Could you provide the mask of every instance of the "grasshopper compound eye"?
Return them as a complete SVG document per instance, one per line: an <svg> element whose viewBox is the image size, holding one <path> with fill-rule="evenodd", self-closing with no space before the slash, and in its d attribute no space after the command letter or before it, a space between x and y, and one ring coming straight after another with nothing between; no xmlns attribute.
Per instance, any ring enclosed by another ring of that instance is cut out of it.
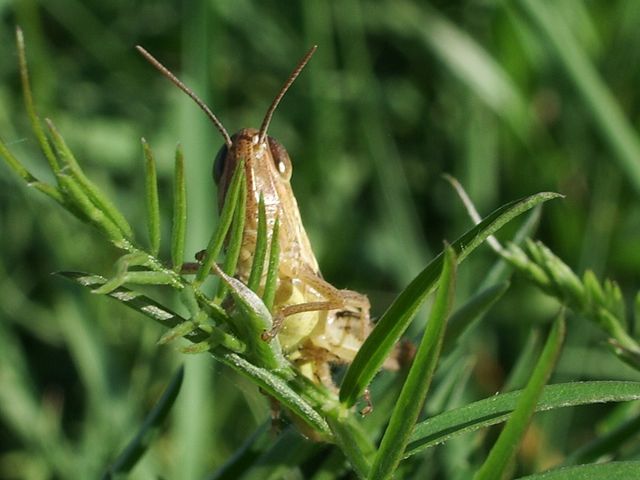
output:
<svg viewBox="0 0 640 480"><path fill-rule="evenodd" d="M290 158L285 148L282 144L269 135L267 138L270 151L271 152L276 169L282 178L287 181L291 180L292 171L292 167Z"/></svg>

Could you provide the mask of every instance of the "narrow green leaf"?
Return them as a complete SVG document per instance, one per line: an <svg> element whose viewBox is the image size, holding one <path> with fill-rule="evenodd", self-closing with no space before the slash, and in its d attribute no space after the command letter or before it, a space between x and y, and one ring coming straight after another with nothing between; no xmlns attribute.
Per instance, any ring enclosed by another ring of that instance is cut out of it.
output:
<svg viewBox="0 0 640 480"><path fill-rule="evenodd" d="M227 275L233 275L236 269L242 245L243 236L246 211L246 192L247 188L245 175L242 175L240 191L232 223L224 261L222 269ZM216 298L221 299L226 295L227 287L223 282L219 282Z"/></svg>
<svg viewBox="0 0 640 480"><path fill-rule="evenodd" d="M81 220L90 222L97 228L103 231L110 240L117 243L125 239L124 238L122 231L110 218L105 215L104 211L97 208L85 192L72 177L66 174L59 172L56 176L60 186L66 197L73 207L74 211L79 212Z"/></svg>
<svg viewBox="0 0 640 480"><path fill-rule="evenodd" d="M107 477L114 474L127 473L132 469L149 447L150 443L157 435L162 423L169 413L179 393L184 376L184 366L181 366L174 375L171 381L161 397L146 417L142 426L136 435L108 469L104 476Z"/></svg>
<svg viewBox="0 0 640 480"><path fill-rule="evenodd" d="M405 457L419 453L426 449L442 443L454 437L482 429L506 421L516 406L522 394L521 390L493 396L437 415L416 425L410 442L405 452ZM640 399L640 382L608 381L599 381L595 382L577 382L549 385L545 387L535 408L537 412L567 407L599 403L630 401Z"/></svg>
<svg viewBox="0 0 640 480"><path fill-rule="evenodd" d="M29 187L32 187L47 195L59 203L64 206L64 198L58 189L44 182L40 181L29 172L11 152L6 146L4 142L0 139L0 154L5 160L8 166L26 182Z"/></svg>
<svg viewBox="0 0 640 480"><path fill-rule="evenodd" d="M200 327L200 323L195 321L188 320L185 322L180 324L164 333L157 342L157 345L164 345L169 343L179 338L182 338L189 334L195 330ZM206 342L202 342L191 345L199 345L210 342L207 340ZM199 350L198 353L211 349L208 347L204 350Z"/></svg>
<svg viewBox="0 0 640 480"><path fill-rule="evenodd" d="M233 353L224 353L218 354L214 349L214 357L240 373L250 378L254 383L276 399L286 408L288 409L321 435L329 439L331 438L331 432L327 423L321 414L315 409L297 392L292 389L283 378L264 368L257 367L240 356Z"/></svg>
<svg viewBox="0 0 640 480"><path fill-rule="evenodd" d="M26 49L22 30L16 26L16 39L18 51L22 89L25 105L33 132L35 134L41 149L47 160L53 173L57 173L60 168L57 159L45 134L35 107L30 84L28 68L26 57Z"/></svg>
<svg viewBox="0 0 640 480"><path fill-rule="evenodd" d="M187 210L186 185L184 171L184 160L182 148L179 144L176 149L175 157L174 176L173 209L173 217L171 241L171 253L172 263L174 270L179 271L184 261L185 238L186 234Z"/></svg>
<svg viewBox="0 0 640 480"><path fill-rule="evenodd" d="M279 257L280 253L279 232L279 217L276 217L272 231L270 248L268 264L268 268L263 296L263 300L267 308L270 312L273 307L276 292L279 269Z"/></svg>
<svg viewBox="0 0 640 480"><path fill-rule="evenodd" d="M157 180L156 165L151 148L145 139L141 138L145 163L145 187L147 214L147 222L150 247L150 251L154 256L158 255L160 247L160 217Z"/></svg>
<svg viewBox="0 0 640 480"><path fill-rule="evenodd" d="M343 380L340 391L340 400L349 406L355 403L380 368L398 340L408 326L428 294L433 288L442 268L443 253L440 253L399 295L377 323L374 329L363 344L349 368ZM489 215L480 223L468 231L451 245L457 256L458 262L462 261L486 239L515 217L541 203L562 196L556 193L544 192L505 204Z"/></svg>
<svg viewBox="0 0 640 480"><path fill-rule="evenodd" d="M132 229L122 214L101 190L92 182L88 179L80 167L71 151L51 120L47 119L45 121L49 129L54 144L62 161L63 161L73 179L95 206L97 208L102 211L107 218L121 230L123 238L132 239L133 235Z"/></svg>
<svg viewBox="0 0 640 480"><path fill-rule="evenodd" d="M267 223L264 199L261 193L260 195L258 206L258 219L256 241L255 247L253 253L253 261L247 285L250 289L257 293L259 288L266 256L267 242Z"/></svg>
<svg viewBox="0 0 640 480"><path fill-rule="evenodd" d="M496 301L502 297L509 287L510 283L506 281L485 288L476 293L451 315L445 335L443 343L443 354L447 353L454 347L455 343L460 337L471 325L474 321L486 313Z"/></svg>
<svg viewBox="0 0 640 480"><path fill-rule="evenodd" d="M474 480L493 480L501 478L510 463L513 459L536 408L536 404L542 393L545 385L550 377L559 355L564 338L565 328L564 311L561 311L553 326L539 360L527 385L521 395L514 410L484 463L474 476Z"/></svg>
<svg viewBox="0 0 640 480"><path fill-rule="evenodd" d="M240 190L241 180L244 175L243 161L239 161L233 174L220 216L219 223L212 235L206 250L206 254L201 266L198 270L194 283L195 287L202 283L208 276L222 248L226 236L233 218L233 213L238 202L238 197Z"/></svg>
<svg viewBox="0 0 640 480"><path fill-rule="evenodd" d="M282 353L278 339L274 338L270 341L263 340L262 335L273 327L273 322L270 312L256 293L240 281L224 273L215 263L213 267L216 273L227 286L237 306L243 314L239 321L235 322L235 326L241 333L244 340L249 344L253 360L259 365L274 370L287 370L287 364Z"/></svg>
<svg viewBox="0 0 640 480"><path fill-rule="evenodd" d="M556 469L519 478L518 480L592 480L633 479L638 478L638 472L640 472L640 461L622 461L620 462L612 462L601 464L582 465Z"/></svg>
<svg viewBox="0 0 640 480"><path fill-rule="evenodd" d="M404 451L427 395L440 354L446 323L452 308L455 288L456 268L457 263L454 251L450 246L446 246L442 272L438 283L439 287L422 339L393 411L372 466L369 478L379 480L390 479L402 459Z"/></svg>

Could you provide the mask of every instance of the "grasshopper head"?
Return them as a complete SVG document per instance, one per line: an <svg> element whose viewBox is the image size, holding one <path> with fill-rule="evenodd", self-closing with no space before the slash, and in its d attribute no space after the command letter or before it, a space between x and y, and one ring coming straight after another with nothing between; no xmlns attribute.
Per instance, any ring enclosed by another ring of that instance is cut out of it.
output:
<svg viewBox="0 0 640 480"><path fill-rule="evenodd" d="M213 166L213 179L218 186L220 205L224 199L228 185L239 161L243 161L249 191L258 186L257 190L266 191L272 190L276 183L283 182L289 182L292 174L292 167L290 158L284 146L274 138L268 135L261 141L260 133L257 129L245 128L231 136L231 146L223 145L216 155Z"/></svg>
<svg viewBox="0 0 640 480"><path fill-rule="evenodd" d="M252 129L243 129L230 137L223 125L204 102L187 86L142 47L137 46L138 51L156 68L196 102L195 103L204 111L221 134L224 140L224 144L215 157L213 168L213 175L215 183L219 186L219 193L221 201L225 197L228 184L239 160L244 159L248 185L250 189L257 183L256 179L277 179L288 183L291 176L291 164L289 156L285 149L277 140L267 135L267 131L273 114L282 98L310 59L318 46L313 46L300 61L272 102L263 120L260 130Z"/></svg>

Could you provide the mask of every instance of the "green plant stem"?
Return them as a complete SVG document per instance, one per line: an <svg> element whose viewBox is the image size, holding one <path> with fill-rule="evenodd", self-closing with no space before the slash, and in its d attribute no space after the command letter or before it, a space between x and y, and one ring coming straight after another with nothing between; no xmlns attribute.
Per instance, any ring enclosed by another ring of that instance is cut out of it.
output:
<svg viewBox="0 0 640 480"><path fill-rule="evenodd" d="M167 284L180 291L184 289L188 284L184 278L172 269L164 266L157 258L145 251L138 248L128 241L124 239L113 242L117 247L126 251L132 254L146 256L147 258L145 265L152 271L165 274L169 279ZM194 288L194 293L197 300L200 305L206 308L207 312L215 319L226 323L230 322L228 316L220 306L210 299L198 288Z"/></svg>
<svg viewBox="0 0 640 480"><path fill-rule="evenodd" d="M327 421L333 433L338 446L351 464L358 477L362 479L370 478L368 477L371 464L370 460L375 452L374 448L365 434L360 427L351 416L345 416L345 411L341 418L331 414L327 416Z"/></svg>

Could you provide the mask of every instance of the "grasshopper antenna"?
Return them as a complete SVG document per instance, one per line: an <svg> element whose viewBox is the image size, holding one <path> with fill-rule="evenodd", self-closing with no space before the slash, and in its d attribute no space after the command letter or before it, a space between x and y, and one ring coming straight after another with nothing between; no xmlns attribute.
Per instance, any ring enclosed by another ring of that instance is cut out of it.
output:
<svg viewBox="0 0 640 480"><path fill-rule="evenodd" d="M173 83L185 93L202 109L222 135L225 143L228 148L232 147L232 142L228 133L222 124L209 108L196 94L155 58L146 50L140 46L136 46L136 49L158 70Z"/></svg>
<svg viewBox="0 0 640 480"><path fill-rule="evenodd" d="M314 45L305 55L293 71L270 106L262 123L259 133L259 142L263 143L266 137L267 130L268 128L274 112L287 91L301 72L317 49L317 45Z"/></svg>

